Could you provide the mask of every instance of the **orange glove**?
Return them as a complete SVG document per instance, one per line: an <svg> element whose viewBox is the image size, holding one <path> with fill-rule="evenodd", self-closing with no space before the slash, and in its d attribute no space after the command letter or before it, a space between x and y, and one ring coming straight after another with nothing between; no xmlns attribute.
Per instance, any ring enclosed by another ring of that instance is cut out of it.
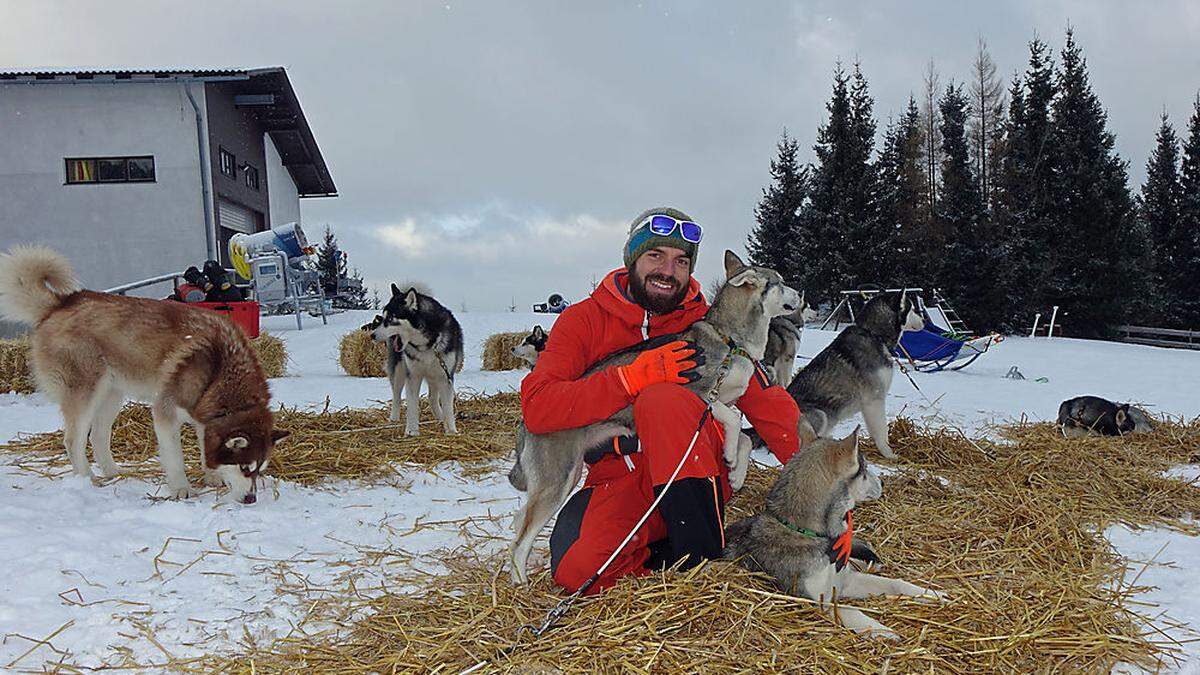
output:
<svg viewBox="0 0 1200 675"><path fill-rule="evenodd" d="M854 531L852 510L847 512L845 519L847 523L847 529L830 544L829 556L832 563L834 563L837 571L841 571L848 563L852 553Z"/></svg>
<svg viewBox="0 0 1200 675"><path fill-rule="evenodd" d="M660 383L686 384L699 379L699 374L692 370L705 362L703 357L695 343L678 340L659 347L642 352L632 363L616 368L618 377L629 396L636 396L641 390L650 385Z"/></svg>

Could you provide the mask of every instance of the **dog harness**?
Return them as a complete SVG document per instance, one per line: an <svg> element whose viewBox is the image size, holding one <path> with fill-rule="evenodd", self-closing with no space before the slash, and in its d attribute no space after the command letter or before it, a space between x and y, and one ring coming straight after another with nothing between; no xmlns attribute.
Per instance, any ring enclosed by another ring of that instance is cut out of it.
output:
<svg viewBox="0 0 1200 675"><path fill-rule="evenodd" d="M830 540L826 550L830 560L835 566L837 571L844 569L848 563L851 555L854 529L853 524L853 510L847 511L844 517L848 528L841 534L835 538L826 533L822 533L795 525L770 510L764 512L786 527L808 538Z"/></svg>

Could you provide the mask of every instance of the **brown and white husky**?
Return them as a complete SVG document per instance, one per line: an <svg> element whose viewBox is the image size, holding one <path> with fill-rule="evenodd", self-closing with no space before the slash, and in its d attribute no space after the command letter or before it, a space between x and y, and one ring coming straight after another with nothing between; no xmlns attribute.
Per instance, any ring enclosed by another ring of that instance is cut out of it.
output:
<svg viewBox="0 0 1200 675"><path fill-rule="evenodd" d="M201 442L206 485L228 484L232 498L247 504L256 501L257 480L267 465L276 442L288 434L274 429L265 375L244 332L222 315L180 303L127 297L82 289L67 259L46 247L19 246L0 256L0 309L4 316L33 326L32 341L33 374L39 390L60 405L64 419L64 440L75 474L93 477L85 450L90 435L95 460L103 477L120 473L111 451L112 425L127 396L150 402L160 458L166 474L169 494L177 499L195 495L185 473L179 433L182 421L193 425Z"/></svg>

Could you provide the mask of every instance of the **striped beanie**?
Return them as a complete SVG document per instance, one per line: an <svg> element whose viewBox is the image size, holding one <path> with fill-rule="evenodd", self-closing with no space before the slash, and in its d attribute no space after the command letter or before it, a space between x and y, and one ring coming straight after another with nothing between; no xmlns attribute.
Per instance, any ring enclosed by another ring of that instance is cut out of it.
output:
<svg viewBox="0 0 1200 675"><path fill-rule="evenodd" d="M691 221L692 218L680 210L668 207L659 207L644 211L631 222L628 236L624 249L624 264L631 272L637 259L648 250L661 246L671 247L684 251L690 258L689 273L694 271L698 250L698 244L684 240L678 228L669 235L663 236L652 233L647 222L646 227L639 227L652 215L665 215L683 221Z"/></svg>

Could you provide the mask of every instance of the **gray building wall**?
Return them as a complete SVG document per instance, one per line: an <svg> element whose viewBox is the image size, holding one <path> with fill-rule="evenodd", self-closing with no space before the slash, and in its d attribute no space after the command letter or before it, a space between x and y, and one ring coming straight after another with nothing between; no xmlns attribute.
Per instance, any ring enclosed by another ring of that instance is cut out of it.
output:
<svg viewBox="0 0 1200 675"><path fill-rule="evenodd" d="M291 222L301 223L300 202L295 182L288 170L284 167L279 153L270 137L264 134L264 144L266 153L267 173L271 188L269 195L269 207L270 215L269 224L271 228Z"/></svg>
<svg viewBox="0 0 1200 675"><path fill-rule="evenodd" d="M268 176L263 130L249 109L235 108L233 88L228 83L208 83L205 88L213 188L218 198L223 198L249 208L257 213L260 227L264 227L269 221ZM235 154L237 169L233 178L221 173L219 147ZM243 164L256 168L259 174L259 190L245 186Z"/></svg>
<svg viewBox="0 0 1200 675"><path fill-rule="evenodd" d="M0 249L21 243L42 243L68 256L86 287L99 289L178 270L206 259L207 251L194 112L180 83L0 83ZM157 181L149 183L65 184L65 157L153 155ZM205 103L203 86L191 85L202 111ZM149 294L163 296L170 288L158 287Z"/></svg>

